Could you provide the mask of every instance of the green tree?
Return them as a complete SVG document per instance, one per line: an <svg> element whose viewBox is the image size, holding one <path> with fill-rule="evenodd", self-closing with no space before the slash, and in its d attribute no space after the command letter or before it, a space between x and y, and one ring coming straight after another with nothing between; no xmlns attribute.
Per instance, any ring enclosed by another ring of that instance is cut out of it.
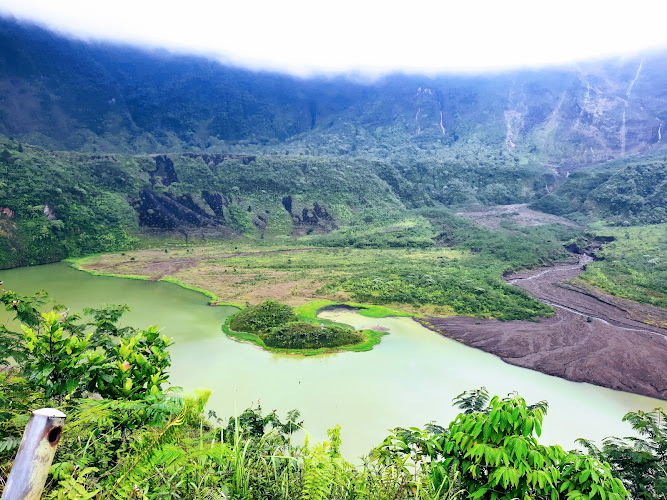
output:
<svg viewBox="0 0 667 500"><path fill-rule="evenodd" d="M141 399L148 394L157 395L168 378L167 371L171 362L168 350L172 343L159 332L155 325L140 331L127 327L116 326L122 315L128 310L127 306L106 305L98 309L86 309L95 319L91 322L81 322L79 316L70 314L68 309L61 313L54 311L40 313L38 308L46 302L46 294L40 293L33 296L23 296L6 290L0 298L8 310L13 310L21 325L22 332L12 332L4 326L0 327L0 347L7 347L2 351L5 363L10 355L18 365L20 374L26 377L28 385L34 390L43 391L47 398L54 397L61 400L68 394L79 396L85 393L95 393L105 397L124 399Z"/></svg>
<svg viewBox="0 0 667 500"><path fill-rule="evenodd" d="M436 432L417 429L397 429L385 441L378 451L379 455L409 454L415 457L414 461L433 471L435 462L442 464L441 475L446 482L453 480L443 473L455 471L457 484L468 492L470 498L501 499L558 498L559 494L565 494L568 499L580 498L591 499L621 499L629 497L621 481L613 476L609 465L591 456L565 452L560 446L544 446L537 443L546 409L546 402L529 407L518 394L506 398L492 397L488 406L476 411L459 414L446 430ZM482 390L467 397L458 399L471 409L480 407L476 399L483 400L486 396Z"/></svg>
<svg viewBox="0 0 667 500"><path fill-rule="evenodd" d="M95 366L104 361L104 352L100 349L93 351L89 350L91 333L82 338L66 334L59 320L61 316L54 311L42 314L43 320L36 329L23 325L26 358L21 367L28 377L28 381L33 388L44 390L46 397L57 397L61 399L66 395L72 393L88 385Z"/></svg>
<svg viewBox="0 0 667 500"><path fill-rule="evenodd" d="M644 499L667 499L667 414L661 409L656 409L650 412L637 411L627 413L622 420L629 422L639 436L629 437L622 439L611 437L604 440L602 448L598 448L590 441L583 439L578 440L593 456L610 463L614 472L624 483L633 498Z"/></svg>

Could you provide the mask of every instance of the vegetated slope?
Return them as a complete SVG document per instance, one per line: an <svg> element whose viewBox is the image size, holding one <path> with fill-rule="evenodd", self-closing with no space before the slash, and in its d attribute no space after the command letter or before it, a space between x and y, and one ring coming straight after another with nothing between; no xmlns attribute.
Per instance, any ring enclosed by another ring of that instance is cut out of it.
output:
<svg viewBox="0 0 667 500"><path fill-rule="evenodd" d="M269 235L328 231L366 210L389 212L404 210L404 206L388 185L369 168L360 168L352 162L334 159L325 159L193 154L142 156L51 153L32 147L0 139L0 268L49 262L84 253L118 250L133 246L131 235L140 228L146 230L174 231L186 236Z"/></svg>
<svg viewBox="0 0 667 500"><path fill-rule="evenodd" d="M595 168L575 171L569 175L567 181L554 192L546 195L531 204L531 207L548 213L575 218L589 217L600 218L617 225L646 224L657 224L667 222L667 156L660 154L644 157L613 161Z"/></svg>
<svg viewBox="0 0 667 500"><path fill-rule="evenodd" d="M148 155L96 154L51 152L0 137L0 251L0 267L50 262L86 253L127 249L134 244L130 234L152 230L202 237L299 235L326 232L356 221L366 223L406 209L437 204L527 202L544 193L542 171L527 169L513 163L493 166L490 161L470 164L442 161L403 163L344 158L193 153Z"/></svg>
<svg viewBox="0 0 667 500"><path fill-rule="evenodd" d="M586 270L577 281L577 285L584 286L588 283L613 295L642 303L650 304L667 309L667 224L656 225L614 228L605 230L604 234L612 236L615 240L607 244L596 255L596 261L587 265ZM666 311L662 326L667 328L667 313Z"/></svg>
<svg viewBox="0 0 667 500"><path fill-rule="evenodd" d="M664 55L566 68L475 77L392 76L361 84L344 78L305 79L228 67L209 60L68 39L37 27L0 18L0 133L49 148L86 151L158 153L192 150L218 152L232 148L242 152L329 154L396 158L438 154L450 158L482 153L523 164L585 165L661 147L667 119L667 73Z"/></svg>

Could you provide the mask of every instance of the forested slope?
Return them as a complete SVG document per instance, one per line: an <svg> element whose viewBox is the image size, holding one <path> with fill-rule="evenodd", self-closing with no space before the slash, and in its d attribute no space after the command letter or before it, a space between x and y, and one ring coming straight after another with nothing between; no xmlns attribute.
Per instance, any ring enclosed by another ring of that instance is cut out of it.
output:
<svg viewBox="0 0 667 500"><path fill-rule="evenodd" d="M540 169L532 170L518 166L513 162L493 167L490 162L439 161L406 163L337 158L275 155L271 156L190 153L163 155L131 155L52 152L0 138L0 211L0 268L49 262L84 253L121 250L135 245L134 236L151 231L174 233L182 236L211 237L298 235L327 232L354 221L368 221L412 208L444 204L528 202L544 193L544 174Z"/></svg>
<svg viewBox="0 0 667 500"><path fill-rule="evenodd" d="M667 76L662 55L647 56L639 68L634 61L498 75L421 77L393 75L369 83L342 78L303 79L224 66L207 59L69 39L35 26L0 18L0 140L0 268L48 262L83 253L120 250L136 245L135 236L156 230L190 236L268 236L325 233L352 222L364 221L409 209L527 203L538 209L586 221L599 216L615 223L660 222L665 218L665 163L662 136L667 110L663 89ZM622 158L590 172L581 166L616 157Z"/></svg>
<svg viewBox="0 0 667 500"><path fill-rule="evenodd" d="M618 225L626 225L647 223L656 224L667 222L667 156L659 154L653 156L619 160L602 165L596 168L574 171L556 192L545 195L531 205L532 208L557 215L577 218L586 217L599 218Z"/></svg>

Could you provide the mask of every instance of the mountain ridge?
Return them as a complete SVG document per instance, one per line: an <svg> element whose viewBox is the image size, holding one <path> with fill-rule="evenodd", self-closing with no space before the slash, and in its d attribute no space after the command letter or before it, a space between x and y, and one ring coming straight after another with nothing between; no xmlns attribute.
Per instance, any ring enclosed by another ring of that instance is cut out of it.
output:
<svg viewBox="0 0 667 500"><path fill-rule="evenodd" d="M73 40L29 24L0 19L0 133L49 149L125 153L206 152L245 153L279 153L384 158L431 155L449 158L475 150L516 156L520 162L531 162L561 170L590 165L613 159L663 149L667 115L667 54L650 54L643 59L581 64L578 69L556 68L479 76L439 76L391 75L371 83L354 82L341 77L308 79L230 67L201 57L149 52L127 46Z"/></svg>

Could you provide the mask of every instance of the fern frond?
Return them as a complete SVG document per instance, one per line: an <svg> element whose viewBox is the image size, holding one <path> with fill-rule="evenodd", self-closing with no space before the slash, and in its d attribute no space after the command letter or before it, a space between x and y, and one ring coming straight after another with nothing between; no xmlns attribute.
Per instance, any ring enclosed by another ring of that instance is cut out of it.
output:
<svg viewBox="0 0 667 500"><path fill-rule="evenodd" d="M11 437L7 438L3 439L5 440L0 441L0 452L5 452L11 450L15 448L18 448L21 442L21 438L14 438Z"/></svg>
<svg viewBox="0 0 667 500"><path fill-rule="evenodd" d="M153 436L152 440L143 446L141 452L134 461L114 484L112 488L103 498L108 498L113 495L118 487L128 478L132 475L141 463L148 459L153 451L163 446L170 438L173 434L176 428L182 425L185 412L185 410L174 417L166 426Z"/></svg>

